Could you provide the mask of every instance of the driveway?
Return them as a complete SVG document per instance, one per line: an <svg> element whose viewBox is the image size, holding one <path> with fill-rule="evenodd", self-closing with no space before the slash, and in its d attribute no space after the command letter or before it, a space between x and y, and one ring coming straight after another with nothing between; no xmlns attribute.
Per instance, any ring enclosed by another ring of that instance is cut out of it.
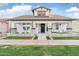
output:
<svg viewBox="0 0 79 59"><path fill-rule="evenodd" d="M0 44L3 45L79 45L79 40L0 40Z"/></svg>

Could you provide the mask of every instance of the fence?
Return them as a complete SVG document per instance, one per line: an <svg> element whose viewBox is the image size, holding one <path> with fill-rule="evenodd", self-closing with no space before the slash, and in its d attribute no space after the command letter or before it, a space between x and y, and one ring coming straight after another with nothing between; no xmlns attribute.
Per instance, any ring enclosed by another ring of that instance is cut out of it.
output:
<svg viewBox="0 0 79 59"><path fill-rule="evenodd" d="M5 33L0 33L0 37L7 36L7 34Z"/></svg>
<svg viewBox="0 0 79 59"><path fill-rule="evenodd" d="M32 34L19 34L7 33L7 36L18 36L22 37L20 36L25 37L32 37L34 35Z"/></svg>
<svg viewBox="0 0 79 59"><path fill-rule="evenodd" d="M55 37L72 37L79 36L79 33L62 33L64 34L57 33L53 33L52 36Z"/></svg>

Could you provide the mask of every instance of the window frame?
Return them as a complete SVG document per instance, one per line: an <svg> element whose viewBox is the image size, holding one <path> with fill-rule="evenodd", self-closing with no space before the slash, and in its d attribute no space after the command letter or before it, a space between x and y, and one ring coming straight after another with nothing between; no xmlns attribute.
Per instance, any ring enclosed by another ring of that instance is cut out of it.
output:
<svg viewBox="0 0 79 59"><path fill-rule="evenodd" d="M46 11L37 11L37 15L40 16L46 16Z"/></svg>

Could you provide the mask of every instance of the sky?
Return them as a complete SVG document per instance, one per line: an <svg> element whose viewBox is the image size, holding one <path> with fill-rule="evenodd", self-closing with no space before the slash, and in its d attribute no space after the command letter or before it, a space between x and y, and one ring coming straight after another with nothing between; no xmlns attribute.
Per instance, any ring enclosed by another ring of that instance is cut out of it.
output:
<svg viewBox="0 0 79 59"><path fill-rule="evenodd" d="M37 8L35 7L43 6L48 8L52 10L51 15L59 15L72 18L79 18L79 7L78 9L79 3L69 4L68 5L63 3L59 4L60 3L6 3L4 4L0 4L0 18L13 18L18 16L27 15L32 15L32 9Z"/></svg>

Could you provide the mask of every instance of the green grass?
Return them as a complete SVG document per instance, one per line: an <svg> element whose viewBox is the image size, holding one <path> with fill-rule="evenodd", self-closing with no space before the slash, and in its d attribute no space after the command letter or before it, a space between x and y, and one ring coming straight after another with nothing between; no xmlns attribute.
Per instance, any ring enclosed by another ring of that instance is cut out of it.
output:
<svg viewBox="0 0 79 59"><path fill-rule="evenodd" d="M79 37L53 37L54 40L79 40Z"/></svg>
<svg viewBox="0 0 79 59"><path fill-rule="evenodd" d="M0 56L79 56L79 46L7 46L7 48L4 47L6 46L0 46Z"/></svg>
<svg viewBox="0 0 79 59"><path fill-rule="evenodd" d="M25 40L32 39L32 37L21 37L13 36L9 36L7 37L2 39L12 39L16 40L23 39Z"/></svg>

